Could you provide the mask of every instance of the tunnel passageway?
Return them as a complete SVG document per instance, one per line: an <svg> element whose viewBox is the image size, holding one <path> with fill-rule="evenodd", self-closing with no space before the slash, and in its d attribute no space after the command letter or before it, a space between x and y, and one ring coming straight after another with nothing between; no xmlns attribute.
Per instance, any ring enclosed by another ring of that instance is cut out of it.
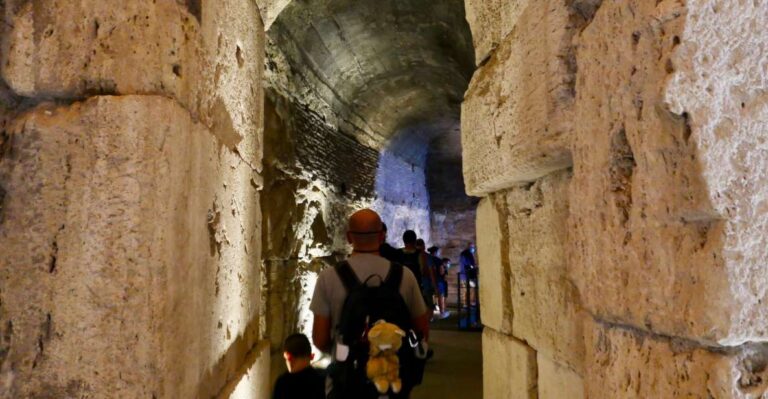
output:
<svg viewBox="0 0 768 399"><path fill-rule="evenodd" d="M696 398L751 399L768 395L768 86L768 0L685 0L0 0L0 311L0 398L165 398L268 399L273 380L284 370L281 342L294 331L312 335L309 302L320 273L349 254L344 225L352 211L370 206L389 224L388 242L399 248L403 230L411 229L455 263L468 243L476 241L483 334L436 331L432 337L436 354L416 398L483 398L594 399Z"/></svg>

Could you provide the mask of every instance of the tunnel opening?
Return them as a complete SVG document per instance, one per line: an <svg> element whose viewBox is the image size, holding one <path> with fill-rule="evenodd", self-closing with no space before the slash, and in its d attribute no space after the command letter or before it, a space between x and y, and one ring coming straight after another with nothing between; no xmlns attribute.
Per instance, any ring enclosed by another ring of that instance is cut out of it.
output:
<svg viewBox="0 0 768 399"><path fill-rule="evenodd" d="M265 176L263 263L269 277L267 322L273 355L273 375L284 369L280 346L287 334L298 331L311 335L311 313L308 309L317 273L343 259L350 250L344 235L347 217L356 209L369 207L377 211L388 226L388 243L401 248L403 231L411 229L428 244L446 248L442 255L458 264L458 253L474 240L474 209L478 201L465 195L461 163L460 111L463 94L475 69L472 40L461 0L419 1L337 0L287 3L268 28L266 45Z"/></svg>

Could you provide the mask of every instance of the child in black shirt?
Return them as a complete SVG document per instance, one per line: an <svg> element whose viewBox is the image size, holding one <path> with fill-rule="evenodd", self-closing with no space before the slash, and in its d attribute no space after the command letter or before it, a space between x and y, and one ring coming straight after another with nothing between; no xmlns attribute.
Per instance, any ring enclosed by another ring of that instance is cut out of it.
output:
<svg viewBox="0 0 768 399"><path fill-rule="evenodd" d="M283 346L283 353L288 371L280 376L276 383L273 395L273 399L325 399L325 378L322 373L312 367L310 363L314 357L311 351L311 347L309 341L305 335L301 334L293 334L286 339Z"/></svg>

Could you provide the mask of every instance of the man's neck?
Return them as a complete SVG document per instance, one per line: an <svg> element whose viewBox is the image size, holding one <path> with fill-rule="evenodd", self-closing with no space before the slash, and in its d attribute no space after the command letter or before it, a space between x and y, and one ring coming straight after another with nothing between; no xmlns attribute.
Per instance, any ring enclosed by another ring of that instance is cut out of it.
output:
<svg viewBox="0 0 768 399"><path fill-rule="evenodd" d="M300 372L309 367L310 367L310 360L301 358L300 359L296 359L291 362L289 371L292 375L293 374Z"/></svg>
<svg viewBox="0 0 768 399"><path fill-rule="evenodd" d="M369 255L379 255L380 253L378 248L374 249L356 248L357 249L353 249L351 256L368 254Z"/></svg>

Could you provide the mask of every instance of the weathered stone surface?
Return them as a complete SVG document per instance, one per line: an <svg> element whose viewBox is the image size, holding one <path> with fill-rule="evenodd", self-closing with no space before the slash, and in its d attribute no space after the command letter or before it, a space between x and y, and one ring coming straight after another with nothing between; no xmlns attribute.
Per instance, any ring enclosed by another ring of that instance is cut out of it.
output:
<svg viewBox="0 0 768 399"><path fill-rule="evenodd" d="M420 157L412 159L402 156L397 145L380 153L375 186L377 195L372 207L381 215L382 219L388 226L388 238L393 246L402 246L402 235L405 230L412 230L427 243L431 243L430 200L426 185L425 164L425 153ZM415 145L420 145L418 141L407 140ZM422 144L422 147L426 153L426 146Z"/></svg>
<svg viewBox="0 0 768 399"><path fill-rule="evenodd" d="M538 399L579 399L584 398L584 382L582 376L569 368L550 359L539 352L537 355L538 375Z"/></svg>
<svg viewBox="0 0 768 399"><path fill-rule="evenodd" d="M243 366L237 372L236 376L227 384L223 390L216 395L216 399L250 399L252 398L265 399L270 397L270 379L271 375L270 370L270 347L268 342L261 342L247 355Z"/></svg>
<svg viewBox="0 0 768 399"><path fill-rule="evenodd" d="M28 2L18 12L12 22L13 26L6 40L10 51L3 56L3 77L19 95L34 96L78 97L88 93L131 93L152 92L173 95L183 98L194 98L198 96L202 51L198 38L198 27L194 17L175 1L164 0L156 2L143 1L114 4L96 1L80 1L37 0Z"/></svg>
<svg viewBox="0 0 768 399"><path fill-rule="evenodd" d="M633 330L596 323L590 319L584 323L587 335L586 398L763 398L768 392L767 374L768 350L764 345L749 345L727 349L709 350L692 345L690 341L672 340L658 336L647 335L639 330Z"/></svg>
<svg viewBox="0 0 768 399"><path fill-rule="evenodd" d="M514 336L525 341L539 352L568 365L578 371L582 370L583 354L583 340L580 299L575 285L571 282L568 261L566 257L567 244L566 229L569 205L568 189L572 174L568 171L561 171L544 177L529 185L517 187L506 192L503 198L506 216L508 251L503 255L508 257L511 300L513 311L512 331Z"/></svg>
<svg viewBox="0 0 768 399"><path fill-rule="evenodd" d="M574 144L574 179L572 184L570 230L575 277L586 306L601 319L634 326L671 336L680 336L711 344L737 345L747 341L768 341L768 278L763 270L768 260L768 213L765 202L768 197L768 148L764 133L768 128L768 100L763 93L765 78L766 53L754 50L768 43L765 35L756 35L748 27L768 24L768 8L753 2L728 5L713 1L688 2L685 8L677 2L620 1L604 3L578 40L578 74Z"/></svg>
<svg viewBox="0 0 768 399"><path fill-rule="evenodd" d="M479 275L479 283L482 288L479 292L482 320L484 325L502 333L511 334L513 311L511 296L509 262L509 240L508 236L506 207L502 200L492 196L482 199L477 208L477 256L483 270ZM498 202L502 202L501 207Z"/></svg>
<svg viewBox="0 0 768 399"><path fill-rule="evenodd" d="M563 2L549 1L530 2L520 13L519 23L500 45L488 62L475 73L462 105L462 139L464 162L464 175L467 192L472 195L482 195L510 187L517 183L534 180L553 171L566 168L571 164L568 141L572 124L571 111L575 73L571 40L577 27L572 21L573 10Z"/></svg>
<svg viewBox="0 0 768 399"><path fill-rule="evenodd" d="M440 257L448 257L454 264L458 264L461 251L467 248L468 244L476 242L476 210L472 208L468 209L455 209L435 208L433 205L430 210L431 228L431 244L440 247Z"/></svg>
<svg viewBox="0 0 768 399"><path fill-rule="evenodd" d="M263 151L263 121L264 97L263 88L265 40L264 25L256 4L251 0L218 0L214 1L202 1L202 15L199 29L204 51L199 81L195 82L190 79L189 84L198 86L201 91L201 120L231 149L235 149L250 166L261 172Z"/></svg>
<svg viewBox="0 0 768 399"><path fill-rule="evenodd" d="M260 169L262 93L260 84L263 67L264 38L263 27L257 6L248 0L204 1L202 7L202 18L174 0L119 2L88 1L33 0L21 7L12 19L12 28L4 38L2 76L17 94L29 97L83 98L95 94L157 94L175 98L214 132L226 146L238 151L251 166Z"/></svg>
<svg viewBox="0 0 768 399"><path fill-rule="evenodd" d="M294 0L257 0L256 2L259 6L260 11L264 21L264 29L268 30L272 23L277 19L284 8L290 4Z"/></svg>
<svg viewBox="0 0 768 399"><path fill-rule="evenodd" d="M502 398L523 399L535 399L537 395L537 377L536 352L525 344L513 338L486 327L483 332L483 397L490 399Z"/></svg>
<svg viewBox="0 0 768 399"><path fill-rule="evenodd" d="M505 0L465 0L466 17L472 31L476 64L481 65L487 59L496 48L518 24L520 16L532 1L528 0L509 1Z"/></svg>
<svg viewBox="0 0 768 399"><path fill-rule="evenodd" d="M0 280L4 281L0 301L0 320L8 349L8 369L0 370L0 378L11 397L211 397L219 391L258 339L260 273L254 266L259 259L260 215L256 172L171 99L148 96L97 97L67 106L42 105L12 123L6 155L0 160L0 180L6 192L0 229Z"/></svg>

